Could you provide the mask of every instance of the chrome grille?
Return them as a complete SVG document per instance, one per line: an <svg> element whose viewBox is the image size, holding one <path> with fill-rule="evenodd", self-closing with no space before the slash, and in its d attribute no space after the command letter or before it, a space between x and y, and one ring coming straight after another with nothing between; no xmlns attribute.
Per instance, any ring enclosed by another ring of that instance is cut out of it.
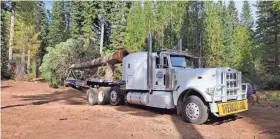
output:
<svg viewBox="0 0 280 139"><path fill-rule="evenodd" d="M224 85L223 92L226 92L226 96L229 97L234 97L238 95L239 91L241 91L241 73L239 72L232 72L228 71L230 72L222 72L221 75L221 83Z"/></svg>

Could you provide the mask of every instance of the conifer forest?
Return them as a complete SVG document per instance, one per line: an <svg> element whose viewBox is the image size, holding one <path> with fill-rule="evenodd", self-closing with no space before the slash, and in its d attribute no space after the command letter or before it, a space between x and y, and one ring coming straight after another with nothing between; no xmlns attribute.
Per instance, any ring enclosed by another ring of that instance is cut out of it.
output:
<svg viewBox="0 0 280 139"><path fill-rule="evenodd" d="M147 51L147 36L150 31L153 36L153 46L156 50L176 48L179 39L182 39L182 47L191 55L200 59L199 67L232 67L242 72L242 76L243 82L249 82L257 88L264 89L280 89L280 1L257 1L255 5L250 5L249 1L243 1L243 5L241 11L237 10L235 1L140 1L54 1L51 10L45 8L46 1L27 1L1 0L1 79L15 79L22 80L29 78L41 77L45 79L52 85L61 85L67 75L66 70L71 64L90 60L112 52L119 48L125 48L130 52ZM252 6L256 7L255 18L253 16ZM100 54L100 43L104 46Z"/></svg>

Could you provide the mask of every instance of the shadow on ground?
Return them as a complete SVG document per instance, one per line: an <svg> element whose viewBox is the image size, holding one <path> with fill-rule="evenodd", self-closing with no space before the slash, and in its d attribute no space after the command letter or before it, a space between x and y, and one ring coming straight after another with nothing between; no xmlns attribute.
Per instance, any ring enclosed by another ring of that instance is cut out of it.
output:
<svg viewBox="0 0 280 139"><path fill-rule="evenodd" d="M254 137L255 139L266 138L268 137L274 139L280 139L280 115L279 117L280 112L280 108L278 107L271 107L265 104L268 102L264 102L259 105L249 106L249 110L246 112L239 114L241 116L247 119L248 123L253 125L259 129L260 131L254 135Z"/></svg>
<svg viewBox="0 0 280 139"><path fill-rule="evenodd" d="M267 108L259 106L253 106L255 107L250 107L248 112L237 115L239 116L230 117L218 118L211 116L209 120L204 125L219 125L241 119L245 118L245 121L260 129L260 133L256 133L256 137L259 138L271 137L272 138L280 138L280 116L279 118L280 108ZM214 138L202 134L196 129L201 126L187 123L182 121L181 116L177 116L175 110L169 110L149 107L136 105L130 105L124 106L113 107L117 110L121 112L127 113L134 116L145 117L156 117L162 115L167 115L170 119L176 128L180 135L180 138L187 138L194 139L205 138L203 139L210 138ZM61 91L56 91L52 93L48 94L24 95L14 95L11 97L15 98L20 99L21 104L14 104L1 107L2 110L15 107L23 107L29 105L42 105L54 102L62 103L68 105L87 105L85 93L72 89L65 89Z"/></svg>
<svg viewBox="0 0 280 139"><path fill-rule="evenodd" d="M2 86L1 84L1 88L9 88L13 86Z"/></svg>
<svg viewBox="0 0 280 139"><path fill-rule="evenodd" d="M125 106L116 107L116 110L127 113L134 116L149 117L156 117L160 115L170 115L173 123L175 125L177 130L180 134L181 138L195 139L202 138L204 139L209 138L214 138L202 135L196 130L196 126L198 127L201 125L196 125L188 123L186 123L182 120L181 116L178 116L175 109L169 109L171 110L143 106L130 104ZM236 116L238 115L224 117L218 118L212 115L211 114L209 120L203 125L219 125L233 121L244 118L241 116Z"/></svg>
<svg viewBox="0 0 280 139"><path fill-rule="evenodd" d="M50 94L46 94L30 95L20 95L22 96L13 95L14 98L18 98L22 100L21 101L25 102L29 102L30 103L16 104L6 106L2 106L1 109L3 109L15 107L20 107L30 105L40 105L53 102L62 101L62 103L64 103L70 105L82 105L86 104L86 100L85 93L81 91L79 91L72 89L65 89L61 91L56 91ZM31 101L33 102L30 102Z"/></svg>

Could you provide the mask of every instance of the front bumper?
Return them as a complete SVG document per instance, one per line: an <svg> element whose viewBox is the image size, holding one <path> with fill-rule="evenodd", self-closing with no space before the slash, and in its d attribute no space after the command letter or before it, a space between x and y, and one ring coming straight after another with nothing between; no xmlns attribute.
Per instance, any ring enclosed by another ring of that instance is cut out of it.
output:
<svg viewBox="0 0 280 139"><path fill-rule="evenodd" d="M219 111L218 104L225 103L229 103L238 101L242 101L246 100L246 105L249 105L248 104L247 101L247 85L245 89L246 90L242 90L242 88L236 95L228 96L228 95L225 90L226 90L224 85L219 85L215 86L213 95L212 96L212 102L209 102L209 105L211 113L218 117L222 117L219 113ZM237 112L233 114L240 113L238 112ZM247 110L248 108L248 106L247 106ZM230 113L229 115L231 115ZM223 116L225 116L224 114Z"/></svg>

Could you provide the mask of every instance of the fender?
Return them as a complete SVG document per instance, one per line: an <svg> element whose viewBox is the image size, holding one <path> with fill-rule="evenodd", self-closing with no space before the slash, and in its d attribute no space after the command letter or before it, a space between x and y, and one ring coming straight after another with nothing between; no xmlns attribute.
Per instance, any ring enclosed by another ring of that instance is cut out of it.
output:
<svg viewBox="0 0 280 139"><path fill-rule="evenodd" d="M207 93L201 93L204 92L203 89L197 89L202 87L195 86L191 86L187 88L183 90L184 89L178 89L177 91L175 90L173 94L174 105L177 106L178 101L182 95L183 95L190 92L191 90L195 91L199 93L199 95L201 95L206 102L212 101L211 100L211 96L206 94Z"/></svg>

